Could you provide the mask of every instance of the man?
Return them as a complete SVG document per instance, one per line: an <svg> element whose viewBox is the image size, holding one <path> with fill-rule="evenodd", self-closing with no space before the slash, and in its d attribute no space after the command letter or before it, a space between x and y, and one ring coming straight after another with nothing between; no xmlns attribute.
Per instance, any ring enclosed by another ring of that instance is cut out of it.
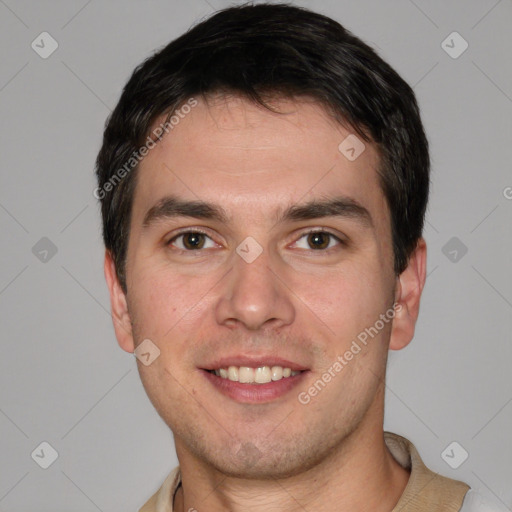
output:
<svg viewBox="0 0 512 512"><path fill-rule="evenodd" d="M445 511L474 510L475 497L467 485L427 470L414 446L403 437L383 432L384 384L388 349L400 350L412 340L426 274L426 243L421 237L429 187L428 146L413 91L374 51L330 18L293 6L260 4L222 10L168 45L135 70L107 124L97 163L97 197L102 201L105 267L117 340L124 350L136 353L141 380L154 407L173 432L179 464L140 512L299 510Z"/></svg>

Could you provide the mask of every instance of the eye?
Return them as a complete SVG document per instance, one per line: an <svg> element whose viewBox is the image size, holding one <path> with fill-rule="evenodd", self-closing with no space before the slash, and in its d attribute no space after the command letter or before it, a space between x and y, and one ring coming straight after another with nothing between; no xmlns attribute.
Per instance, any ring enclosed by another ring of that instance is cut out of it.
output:
<svg viewBox="0 0 512 512"><path fill-rule="evenodd" d="M324 250L332 248L335 244L343 244L342 240L333 234L329 232L323 231L311 231L302 235L299 239L294 245L302 249L311 250L309 249L318 250ZM306 239L307 247L301 247L298 245L300 240Z"/></svg>
<svg viewBox="0 0 512 512"><path fill-rule="evenodd" d="M174 237L167 242L168 246L175 245L178 249L186 251L191 251L203 249L212 248L216 246L215 242L205 233L198 231L187 231L179 234ZM211 242L210 246L205 245L206 243L206 238Z"/></svg>

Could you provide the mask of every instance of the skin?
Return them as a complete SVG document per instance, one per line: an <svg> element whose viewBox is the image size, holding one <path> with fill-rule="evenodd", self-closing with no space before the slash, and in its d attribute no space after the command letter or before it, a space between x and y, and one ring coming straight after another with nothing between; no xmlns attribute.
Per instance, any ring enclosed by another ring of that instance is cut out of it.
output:
<svg viewBox="0 0 512 512"><path fill-rule="evenodd" d="M147 337L159 348L161 355L146 367L138 361L140 376L150 400L173 433L183 481L175 500L175 510L219 511L392 510L406 486L409 474L392 458L383 440L384 381L388 349L399 350L412 340L425 278L426 246L421 238L402 275L394 275L389 209L378 181L379 154L371 142L355 161L349 161L337 147L353 130L336 123L318 104L305 98L274 100L274 105L287 114L276 114L236 97L217 96L201 101L151 150L140 166L133 207L127 257L127 295L120 288L111 254L105 253L105 273L110 292L114 324L119 346L130 353ZM219 356L246 354L275 354L310 368L301 387L272 402L257 404L240 403L221 394L198 370ZM371 225L354 218L338 217L276 223L276 213L291 205L338 195L351 197L371 214ZM161 198L171 194L187 200L204 200L224 207L230 222L183 217L162 219L144 228L144 216ZM396 303L396 315L307 406L298 401L297 394L308 389L350 346L360 333ZM203 250L185 250L184 237L173 239L181 228L199 228L207 232ZM249 235L264 249L261 255L249 265L234 250ZM346 243L327 237L328 249L313 249L306 232L312 229L329 231Z"/></svg>

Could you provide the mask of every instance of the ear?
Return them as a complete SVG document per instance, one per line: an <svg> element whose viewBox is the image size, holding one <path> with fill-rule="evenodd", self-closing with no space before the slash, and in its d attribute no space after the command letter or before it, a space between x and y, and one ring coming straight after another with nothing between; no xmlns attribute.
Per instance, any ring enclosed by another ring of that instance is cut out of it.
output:
<svg viewBox="0 0 512 512"><path fill-rule="evenodd" d="M395 295L395 316L393 320L389 349L394 350L399 350L407 346L412 339L414 334L415 326L419 312L421 294L423 290L426 278L426 241L421 237L416 247L409 259L407 267L397 278L397 283Z"/></svg>
<svg viewBox="0 0 512 512"><path fill-rule="evenodd" d="M105 252L104 268L105 278L110 292L111 312L115 333L118 343L122 349L130 353L134 353L134 344L130 317L128 311L126 296L122 289L118 279L113 258L109 250Z"/></svg>

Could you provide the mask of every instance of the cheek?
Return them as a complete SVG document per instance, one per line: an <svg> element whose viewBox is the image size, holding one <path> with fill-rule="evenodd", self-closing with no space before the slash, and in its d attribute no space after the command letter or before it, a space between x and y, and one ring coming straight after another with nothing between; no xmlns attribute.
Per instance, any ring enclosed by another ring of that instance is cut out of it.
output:
<svg viewBox="0 0 512 512"><path fill-rule="evenodd" d="M134 280L133 293L128 294L131 316L139 336L157 340L162 338L185 313L184 309L187 301L184 295L187 288L183 282L168 275L164 279L162 274L155 274L145 270L138 273L134 272Z"/></svg>
<svg viewBox="0 0 512 512"><path fill-rule="evenodd" d="M301 290L297 294L305 305L304 311L305 327L310 331L315 329L314 324L328 336L337 340L336 345L344 345L352 340L360 332L374 323L390 306L389 301L392 296L390 285L379 270L368 268L363 269L355 265L348 265L342 269L338 269L328 273L324 272L320 275L310 276L301 282L297 280L291 288L295 290Z"/></svg>
<svg viewBox="0 0 512 512"><path fill-rule="evenodd" d="M212 304L213 290L219 279L216 275L201 276L189 275L184 275L168 269L147 265L140 265L133 273L133 294L128 293L130 313L134 326L134 330L137 340L148 338L155 342L160 349L164 360L171 359L186 358L189 349L203 327L207 323L205 319L209 311L213 311L214 305Z"/></svg>

